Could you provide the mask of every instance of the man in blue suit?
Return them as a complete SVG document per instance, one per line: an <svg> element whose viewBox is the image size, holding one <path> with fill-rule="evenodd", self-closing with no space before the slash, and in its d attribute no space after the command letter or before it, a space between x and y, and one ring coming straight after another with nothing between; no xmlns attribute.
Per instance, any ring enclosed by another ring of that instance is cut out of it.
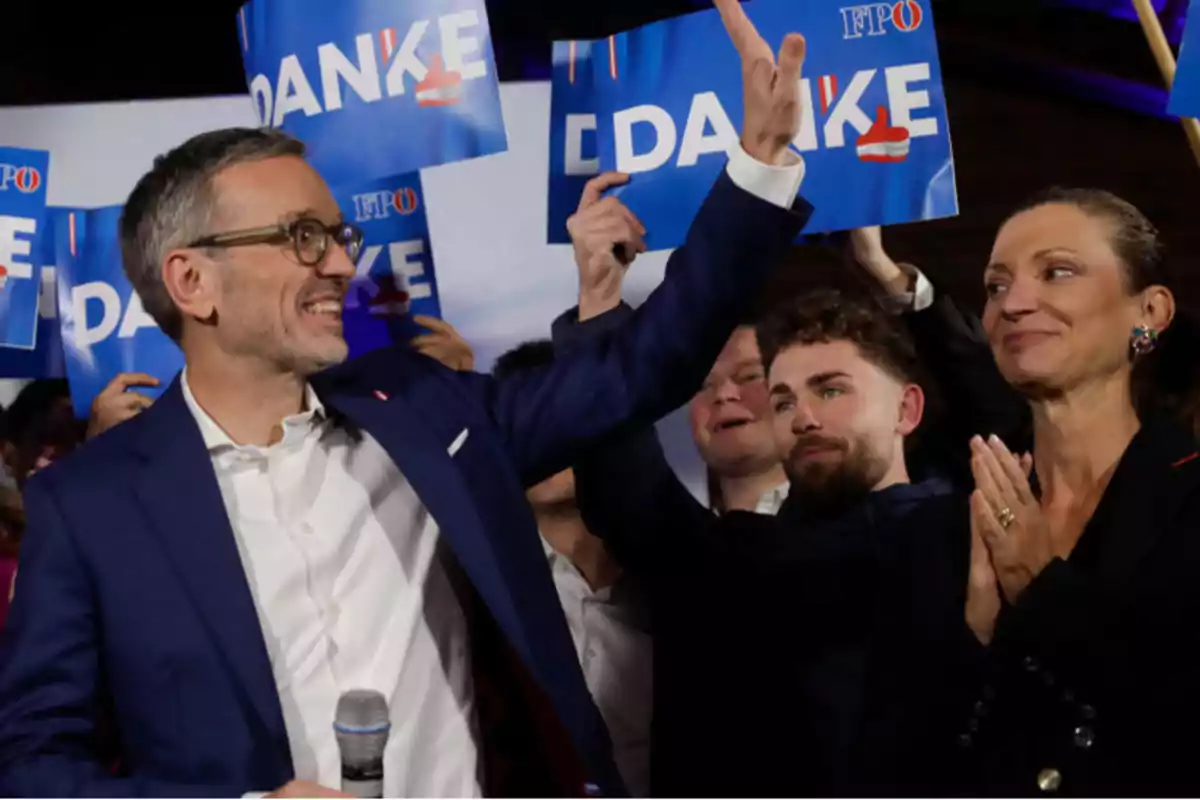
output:
<svg viewBox="0 0 1200 800"><path fill-rule="evenodd" d="M619 429L646 426L689 398L774 263L799 232L811 209L797 198L803 163L787 147L799 129L797 87L805 43L798 35L786 39L777 64L734 0L717 0L746 65L744 136L657 289L626 327L546 369L503 381L451 371L400 346L347 362L340 316L362 234L342 220L326 183L304 162L302 145L280 133L237 129L202 134L157 160L128 198L121 233L126 270L146 309L185 352L186 369L153 406L32 480L26 496L29 526L0 668L0 793L29 796L231 796L274 790L277 796L335 796L342 769L331 725L339 695L353 688L375 689L389 701L392 731L384 757L385 796L569 795L622 793L603 726L582 679L522 489L566 467L582 449ZM614 205L600 194L622 178L606 175L589 186L581 206ZM643 248L640 224L625 212L623 242L630 255ZM593 266L598 281L624 268L613 256Z"/></svg>

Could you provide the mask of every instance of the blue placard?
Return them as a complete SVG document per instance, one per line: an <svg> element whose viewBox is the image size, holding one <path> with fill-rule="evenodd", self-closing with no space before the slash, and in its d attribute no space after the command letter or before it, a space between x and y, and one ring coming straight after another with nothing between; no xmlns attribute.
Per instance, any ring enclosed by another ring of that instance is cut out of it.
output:
<svg viewBox="0 0 1200 800"><path fill-rule="evenodd" d="M143 372L160 380L159 388L139 387L135 390L156 398L183 366L183 355L175 343L160 330L146 312L123 272L118 233L122 206L66 212L66 221L55 225L58 300L62 340L72 398L77 415L85 417L95 396L120 372Z"/></svg>
<svg viewBox="0 0 1200 800"><path fill-rule="evenodd" d="M951 146L932 15L928 0L907 0L844 6L824 0L753 0L744 7L766 40L776 47L788 32L802 32L809 43L801 88L805 122L793 145L808 162L802 194L817 207L806 234L880 224L886 225L954 215L958 211ZM648 228L647 244L656 250L678 246L737 140L742 118L742 68L716 9L671 19L591 43L588 57L575 65L575 70L591 69L591 106L597 115L598 169L615 169L633 174L630 184L615 191ZM551 122L565 127L565 117Z"/></svg>
<svg viewBox="0 0 1200 800"><path fill-rule="evenodd" d="M345 218L359 225L364 230L364 247L358 263L358 273L348 292L343 317L346 337L352 357L390 343L409 340L420 331L411 318L413 314L441 317L441 313L421 181L418 172L409 175L383 179L334 191Z"/></svg>
<svg viewBox="0 0 1200 800"><path fill-rule="evenodd" d="M1168 112L1180 116L1200 117L1200 13L1189 13L1185 26L1181 42L1175 77L1167 107ZM1194 4L1189 7L1189 12L1195 10Z"/></svg>
<svg viewBox="0 0 1200 800"><path fill-rule="evenodd" d="M48 207L45 212L43 227L38 239L38 254L34 263L40 278L38 312L39 320L36 346L33 350L0 348L0 378L30 379L62 378L66 375L59 323L56 279L57 275L54 230L58 223L66 224L68 209Z"/></svg>
<svg viewBox="0 0 1200 800"><path fill-rule="evenodd" d="M577 206L586 182L599 172L596 132L595 96L592 65L593 43L586 41L554 42L551 90L551 114L548 221L548 242L554 244L571 243L565 223Z"/></svg>
<svg viewBox="0 0 1200 800"><path fill-rule="evenodd" d="M484 1L475 0L252 0L240 9L237 21L249 86L261 123L285 130L308 144L312 164L336 184L356 183L507 150L496 69Z"/></svg>
<svg viewBox="0 0 1200 800"><path fill-rule="evenodd" d="M15 148L0 148L0 347L33 351L37 346L38 312L41 279L36 264L44 224L49 160L48 151Z"/></svg>

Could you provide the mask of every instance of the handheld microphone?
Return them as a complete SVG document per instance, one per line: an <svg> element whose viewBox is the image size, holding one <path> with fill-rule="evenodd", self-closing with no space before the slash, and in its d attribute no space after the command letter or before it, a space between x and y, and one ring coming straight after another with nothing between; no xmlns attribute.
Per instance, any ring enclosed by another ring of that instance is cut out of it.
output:
<svg viewBox="0 0 1200 800"><path fill-rule="evenodd" d="M360 690L347 691L340 697L336 707L334 727L342 762L342 791L360 798L383 798L383 756L390 729L390 717L387 703L382 694L375 690Z"/></svg>

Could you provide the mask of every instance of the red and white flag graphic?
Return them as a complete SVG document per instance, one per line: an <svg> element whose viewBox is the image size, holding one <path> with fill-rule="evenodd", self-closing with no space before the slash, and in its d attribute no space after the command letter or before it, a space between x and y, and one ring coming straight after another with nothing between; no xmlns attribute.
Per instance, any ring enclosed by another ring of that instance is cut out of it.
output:
<svg viewBox="0 0 1200 800"><path fill-rule="evenodd" d="M382 60L384 64L390 63L395 53L397 46L397 33L395 27L389 27L381 30L379 34L380 40L381 52L383 56Z"/></svg>
<svg viewBox="0 0 1200 800"><path fill-rule="evenodd" d="M459 72L446 70L443 65L442 55L438 54L433 56L425 79L416 85L416 98L420 107L434 107L452 105L462 101L463 79Z"/></svg>
<svg viewBox="0 0 1200 800"><path fill-rule="evenodd" d="M835 102L838 92L838 83L836 75L825 75L818 78L821 107L821 112L826 115Z"/></svg>

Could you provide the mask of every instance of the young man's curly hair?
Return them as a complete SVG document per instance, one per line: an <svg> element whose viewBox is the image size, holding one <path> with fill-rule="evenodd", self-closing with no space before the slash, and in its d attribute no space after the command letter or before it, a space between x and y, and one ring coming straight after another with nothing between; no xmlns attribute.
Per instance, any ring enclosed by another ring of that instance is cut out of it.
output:
<svg viewBox="0 0 1200 800"><path fill-rule="evenodd" d="M837 290L828 289L808 293L773 308L760 319L756 331L764 365L768 368L781 351L791 346L842 341L848 341L856 345L864 358L902 382L919 382L920 371L914 345L899 319L871 297L853 296Z"/></svg>

